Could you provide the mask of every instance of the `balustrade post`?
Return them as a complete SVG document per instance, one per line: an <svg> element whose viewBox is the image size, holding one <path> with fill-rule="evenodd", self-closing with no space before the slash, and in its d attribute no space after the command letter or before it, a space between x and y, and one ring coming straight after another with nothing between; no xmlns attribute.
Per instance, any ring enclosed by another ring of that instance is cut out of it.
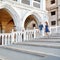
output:
<svg viewBox="0 0 60 60"><path fill-rule="evenodd" d="M12 28L12 32L11 36L12 38L11 43L14 43L14 30Z"/></svg>
<svg viewBox="0 0 60 60"><path fill-rule="evenodd" d="M34 38L36 38L36 31L34 26Z"/></svg>
<svg viewBox="0 0 60 60"><path fill-rule="evenodd" d="M7 45L7 35L5 35L5 45Z"/></svg>
<svg viewBox="0 0 60 60"><path fill-rule="evenodd" d="M8 45L10 45L10 35L8 35Z"/></svg>
<svg viewBox="0 0 60 60"><path fill-rule="evenodd" d="M24 42L26 39L26 31L24 29Z"/></svg>
<svg viewBox="0 0 60 60"><path fill-rule="evenodd" d="M20 42L20 31L18 34L18 42Z"/></svg>
<svg viewBox="0 0 60 60"><path fill-rule="evenodd" d="M22 43L25 40L25 36L26 34L25 34L25 29L22 30ZM25 34L25 35L24 34Z"/></svg>
<svg viewBox="0 0 60 60"><path fill-rule="evenodd" d="M30 6L33 6L33 0L30 0Z"/></svg>
<svg viewBox="0 0 60 60"><path fill-rule="evenodd" d="M20 3L23 1L21 0L16 0Z"/></svg>
<svg viewBox="0 0 60 60"><path fill-rule="evenodd" d="M2 36L2 45L4 45L4 36L2 34L0 37Z"/></svg>
<svg viewBox="0 0 60 60"><path fill-rule="evenodd" d="M28 30L26 33L26 40L28 40L29 35L28 34Z"/></svg>

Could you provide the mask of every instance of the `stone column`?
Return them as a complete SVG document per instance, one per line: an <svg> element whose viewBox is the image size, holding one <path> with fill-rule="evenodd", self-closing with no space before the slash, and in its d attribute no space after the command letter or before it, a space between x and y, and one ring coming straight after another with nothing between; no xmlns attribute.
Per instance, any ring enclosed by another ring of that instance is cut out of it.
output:
<svg viewBox="0 0 60 60"><path fill-rule="evenodd" d="M33 6L33 0L30 0L30 6Z"/></svg>
<svg viewBox="0 0 60 60"><path fill-rule="evenodd" d="M22 3L22 0L16 0L20 3Z"/></svg>
<svg viewBox="0 0 60 60"><path fill-rule="evenodd" d="M40 3L40 9L42 10L46 10L46 1L45 0L41 0Z"/></svg>

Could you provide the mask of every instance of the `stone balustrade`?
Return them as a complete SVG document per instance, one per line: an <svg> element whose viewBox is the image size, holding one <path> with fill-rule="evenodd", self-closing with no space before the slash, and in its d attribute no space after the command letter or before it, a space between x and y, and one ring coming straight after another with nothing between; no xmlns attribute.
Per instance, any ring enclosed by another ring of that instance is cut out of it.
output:
<svg viewBox="0 0 60 60"><path fill-rule="evenodd" d="M39 29L34 29L32 30L27 30L15 31L17 32L12 31L11 33L0 33L0 43L2 43L2 45L10 45L14 43L21 42L28 40L34 40L36 38L40 38L38 37L43 36L43 32L41 36ZM50 34L55 33L60 33L60 27L58 26L56 27L50 27Z"/></svg>
<svg viewBox="0 0 60 60"><path fill-rule="evenodd" d="M50 33L60 33L60 26L56 26L54 27L50 27Z"/></svg>
<svg viewBox="0 0 60 60"><path fill-rule="evenodd" d="M2 44L3 45L10 45L14 43L21 42L28 40L31 40L39 37L40 35L40 31L37 29L33 29L35 30L25 30L13 32L13 31L10 33L0 33L0 41Z"/></svg>

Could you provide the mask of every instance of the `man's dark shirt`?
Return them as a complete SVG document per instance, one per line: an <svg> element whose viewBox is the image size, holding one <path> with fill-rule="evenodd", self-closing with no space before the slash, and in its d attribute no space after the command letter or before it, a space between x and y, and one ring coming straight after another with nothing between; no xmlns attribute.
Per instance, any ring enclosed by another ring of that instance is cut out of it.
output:
<svg viewBox="0 0 60 60"><path fill-rule="evenodd" d="M42 23L40 26L39 24L39 28L41 31L43 27Z"/></svg>

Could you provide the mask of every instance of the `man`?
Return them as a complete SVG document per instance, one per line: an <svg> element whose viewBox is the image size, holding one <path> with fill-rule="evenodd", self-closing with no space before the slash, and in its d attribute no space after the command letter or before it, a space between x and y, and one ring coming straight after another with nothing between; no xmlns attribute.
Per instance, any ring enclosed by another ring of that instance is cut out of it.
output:
<svg viewBox="0 0 60 60"><path fill-rule="evenodd" d="M40 32L42 35L43 25L40 21L39 30L40 28Z"/></svg>

